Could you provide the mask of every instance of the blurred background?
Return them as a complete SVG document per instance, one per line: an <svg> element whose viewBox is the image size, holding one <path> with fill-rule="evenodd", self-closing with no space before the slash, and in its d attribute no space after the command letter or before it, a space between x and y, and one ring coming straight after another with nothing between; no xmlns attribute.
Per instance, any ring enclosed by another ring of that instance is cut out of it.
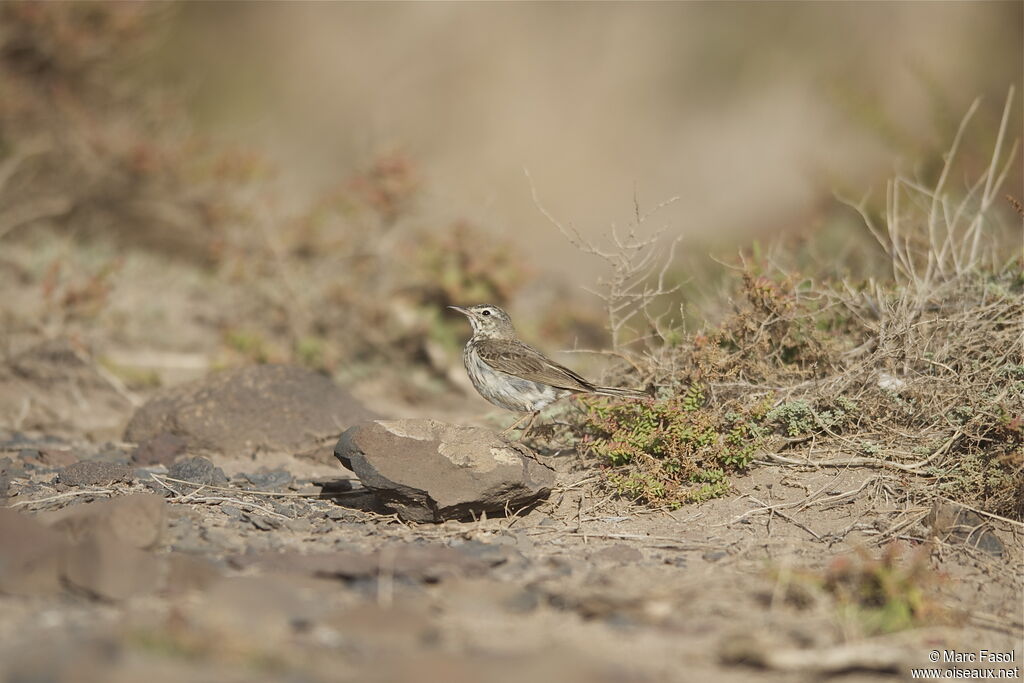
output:
<svg viewBox="0 0 1024 683"><path fill-rule="evenodd" d="M509 307L524 333L558 348L603 346L608 342L598 300L586 293L607 265L574 247L543 215L532 193L555 219L601 245L610 230L676 196L642 227L682 241L673 276L687 302L702 302L688 323L696 325L724 302L721 265L756 243L816 272L861 277L885 272L861 220L836 194L884 207L884 182L896 171L933 182L958 125L975 97L983 100L963 144L963 164L976 176L988 163L1007 92L1016 85L1010 137L1020 135L1024 5L1018 2L477 4L473 3L132 3L6 3L0 6L0 278L13 296L3 303L2 348L11 354L42 337L68 333L96 352L131 386L166 383L213 367L254 361L295 360L350 379L383 361L412 361L427 383L451 381L465 322L442 313L444 305L492 301ZM1023 196L1020 162L1013 165L1006 189L1016 198ZM1011 228L1020 223L1009 203L995 212Z"/></svg>
<svg viewBox="0 0 1024 683"><path fill-rule="evenodd" d="M858 195L896 167L931 162L947 145L974 97L987 100L986 125L996 125L1007 88L1022 81L1022 9L1020 3L896 3L609 3L581 5L424 3L412 5L190 5L178 18L162 57L177 79L190 80L189 107L217 137L272 151L300 187L315 192L353 162L390 148L401 149L423 166L430 180L431 200L517 241L545 267L560 266L574 251L554 234L533 205L523 169L529 169L545 204L557 217L595 235L632 218L634 191L647 207L676 195L681 200L661 216L672 231L688 238L731 241L802 226L824 211L838 188Z"/></svg>

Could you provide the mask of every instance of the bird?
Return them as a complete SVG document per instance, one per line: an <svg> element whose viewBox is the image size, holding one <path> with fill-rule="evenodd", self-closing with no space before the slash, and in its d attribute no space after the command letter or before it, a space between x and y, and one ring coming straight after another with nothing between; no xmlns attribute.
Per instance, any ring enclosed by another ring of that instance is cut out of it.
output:
<svg viewBox="0 0 1024 683"><path fill-rule="evenodd" d="M596 385L570 369L551 360L538 350L519 340L509 315L496 305L481 304L467 307L448 306L468 317L472 329L472 336L464 347L463 358L470 380L481 396L493 404L508 410L525 414L501 433L506 434L529 417L529 421L521 434L520 440L526 435L540 411L559 399L576 394L590 394L633 399L651 399L649 393L640 390Z"/></svg>

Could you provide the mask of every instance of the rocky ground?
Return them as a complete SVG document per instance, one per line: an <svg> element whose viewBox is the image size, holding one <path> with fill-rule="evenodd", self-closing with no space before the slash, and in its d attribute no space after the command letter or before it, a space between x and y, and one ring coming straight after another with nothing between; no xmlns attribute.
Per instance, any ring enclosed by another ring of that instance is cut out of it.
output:
<svg viewBox="0 0 1024 683"><path fill-rule="evenodd" d="M956 76L958 98L986 94L955 131L957 103L929 95L936 127L876 149L915 173L874 194L841 148L873 139L879 120L871 103L837 100L843 123L822 128L841 174L807 193L795 214L758 174L754 196L722 183L717 198L697 189L709 222L685 199L650 205L647 190L625 177L627 206L609 213L586 176L573 173L579 208L542 204L540 198L573 192L572 183L516 176L509 192L529 213L495 205L490 181L475 191L444 170L453 147L436 139L422 106L403 107L419 133L379 120L375 96L364 126L349 95L336 118L318 88L308 104L293 87L337 47L360 53L330 30L297 61L278 66L272 36L306 35L305 23L150 3L0 3L0 681L333 681L701 681L906 680L915 667L939 666L952 678L1019 671L1024 653L1024 526L1019 505L1024 363L1021 358L1020 192L1010 153L1015 91L997 118L1006 77L979 62ZM468 326L448 305L508 304L524 337L549 349L573 347L569 366L609 384L624 361L637 373L622 385L657 387L670 419L692 403L716 454L699 462L646 448L691 425L680 420L626 443L644 415L606 421L605 451L578 452L560 422L580 406L553 406L531 440L511 444L496 432L512 420L475 395L459 361ZM715 483L705 503L655 510L616 496L604 468L625 442L632 495L669 506L687 498L656 495L658 487ZM774 402L788 423L728 419L755 409L739 398ZM712 103L707 149L742 140L718 125L722 102ZM652 344L646 370L619 353L634 333ZM233 30L230 64L209 70L221 24ZM722 208L738 208L753 241L730 242ZM850 228L851 210L832 201L836 184L855 197L868 229ZM604 245L587 241L599 227L579 211L618 221ZM913 156L944 139L952 144L944 164ZM608 140L592 131L580 134L589 154L606 155ZM733 128L758 132L765 119L757 106ZM807 127L790 127L785 149L805 149ZM458 98L447 85L433 93L446 113ZM246 36L271 71L244 60ZM463 144L473 177L484 148ZM706 379L732 388L704 396L696 385ZM600 269L596 299L576 297ZM761 426L794 447L775 453ZM982 135L962 134L976 107ZM793 100L789 74L778 102ZM850 83L879 81L871 69ZM982 650L1009 656L977 662ZM835 432L839 414L856 425ZM555 31L551 45L572 58Z"/></svg>
<svg viewBox="0 0 1024 683"><path fill-rule="evenodd" d="M504 444L488 428L458 426L481 409L475 398L388 411L373 388L353 388L362 401L323 377L295 367L262 366L213 375L157 392L144 404L68 342L51 342L12 357L0 371L0 403L19 420L0 431L0 665L7 680L216 681L562 680L566 681L805 680L835 675L851 681L909 679L911 667L928 667L932 650L993 651L1022 653L1022 526L949 505L915 506L913 477L871 469L830 469L762 464L736 480L735 495L669 512L640 509L605 493L578 454ZM904 584L908 601L930 609L931 621L908 629L878 629L829 589L857 571ZM339 455L363 477L362 482L334 456L340 433Z"/></svg>

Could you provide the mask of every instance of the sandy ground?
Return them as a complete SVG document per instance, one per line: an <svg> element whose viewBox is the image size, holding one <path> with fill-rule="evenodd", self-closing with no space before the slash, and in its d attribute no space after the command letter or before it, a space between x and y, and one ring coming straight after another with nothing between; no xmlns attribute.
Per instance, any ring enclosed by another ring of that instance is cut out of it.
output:
<svg viewBox="0 0 1024 683"><path fill-rule="evenodd" d="M322 364L356 401L382 417L431 419L498 429L510 421L472 393L459 360L436 311L446 302L466 303L481 277L469 252L453 286L431 295L447 264L412 279L383 282L416 260L395 245L413 233L467 222L520 247L531 272L506 277L516 319L542 347L546 305L563 311L601 260L583 256L542 217L522 168L529 168L544 207L591 239L629 222L634 207L682 194L659 218L688 253L706 237L781 232L783 227L827 223L834 182L814 179L835 172L859 194L879 170L942 139L976 93L995 94L988 120L994 131L1007 81L1019 82L1020 66L1002 68L1021 41L1003 5L966 5L817 8L809 21L793 24L785 8L733 8L708 25L701 5L647 5L648 20L623 22L624 6L592 5L582 22L561 7L421 5L396 24L385 5L291 8L259 5L242 40L222 40L239 22L218 6L194 4L182 13L195 25L166 48L170 63L216 65L194 103L236 101L200 128L227 128L243 149L270 149L288 182L204 188L241 217L179 221L197 233L177 234L154 213L132 214L135 186L121 183L119 155L84 188L71 155L40 176L39 188L83 198L45 220L0 228L0 681L470 681L709 681L910 680L915 669L938 667L935 677L1019 676L1024 649L1024 524L944 502L926 478L880 468L782 464L759 458L726 497L674 510L649 510L611 495L588 454L530 442L557 477L549 497L528 511L438 524L406 523L379 506L330 453L338 431L316 434L316 448L183 448L173 441L128 443L124 431L135 413L162 389L205 379L216 370L287 358ZM391 146L394 137L430 170L424 189L400 171L370 190L399 186L382 209L345 184L349 212L304 235L318 198L363 164ZM923 125L937 110L926 66L944 74L956 95L944 125ZM203 191L187 169L170 166L170 207ZM795 51L759 59L743 88L732 73L780 34ZM919 133L898 144L862 132L892 122ZM583 353L558 359L595 378L605 357ZM848 102L861 83L878 85L879 112ZM366 59L380 26L402 50ZM200 488L169 475L185 462L211 478ZM936 28L912 36L935 61L916 64L908 29L923 22ZM606 74L565 97L568 71ZM36 173L30 166L7 190L17 208ZM637 58L595 68L590 46ZM393 228L386 214L417 193L418 205ZM865 64L860 79L822 88L852 63ZM222 429L244 441L243 415L226 413ZM502 46L490 38L513 29L530 40ZM467 31L454 17L479 13L483 31ZM578 55L564 55L568 32L586 38ZM193 237L216 262L189 262ZM97 121L117 112L101 87ZM468 53L486 57L477 73L464 73ZM565 331L561 348L591 344ZM445 236L420 248L453 251ZM551 14L545 36L533 11Z"/></svg>
<svg viewBox="0 0 1024 683"><path fill-rule="evenodd" d="M327 457L298 457L291 453L204 453L225 472L227 483L200 491L159 478L165 468L133 464L134 445L96 436L128 421L135 408L101 379L88 383L89 367L71 364L80 403L104 410L68 410L57 416L69 393L65 385L53 382L65 360L55 360L47 379L8 376L1 389L45 405L49 386L52 429L32 429L48 419L0 431L0 461L7 469L7 507L44 523L60 510L80 511L97 502L143 492L163 496L167 524L147 553L158 560L161 576L149 590L115 600L67 587L36 596L0 596L0 662L8 680L446 680L578 680L583 681L808 680L836 674L849 681L909 679L911 667L928 667L931 651L1021 651L1022 534L1020 525L984 517L968 538L948 534L931 508L914 505L917 480L868 469L824 469L762 465L736 480L730 497L672 511L641 510L600 490L594 470L574 452L542 452L542 458L558 472L558 485L546 502L522 515L434 525L404 523L372 506L365 496L333 494L351 485L352 475ZM926 565L919 588L934 613L934 623L876 636L821 588L821 577L836 563L879 554L894 540L903 564L917 558ZM370 407L386 414L491 423L477 398L449 392L431 404L396 405L383 378L353 387ZM131 481L102 485L64 485L57 476L79 461L129 464ZM20 545L7 531L6 549L9 570Z"/></svg>

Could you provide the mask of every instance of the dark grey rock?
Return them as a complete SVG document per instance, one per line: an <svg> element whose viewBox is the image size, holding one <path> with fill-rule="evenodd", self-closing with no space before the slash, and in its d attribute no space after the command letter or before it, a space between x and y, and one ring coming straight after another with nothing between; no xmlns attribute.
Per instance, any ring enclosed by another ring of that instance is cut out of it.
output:
<svg viewBox="0 0 1024 683"><path fill-rule="evenodd" d="M354 580L379 577L382 567L386 567L394 578L417 582L435 583L454 576L481 576L487 574L491 564L453 548L434 543L414 544L395 543L368 553L347 549L330 552L309 553L292 551L261 554L249 552L231 559L231 564L239 568L254 566L264 570L304 574L321 577Z"/></svg>
<svg viewBox="0 0 1024 683"><path fill-rule="evenodd" d="M207 546L202 537L201 529L196 521L186 516L178 516L169 525L167 543L172 551L176 552L197 553L201 554L206 550Z"/></svg>
<svg viewBox="0 0 1024 683"><path fill-rule="evenodd" d="M282 489L288 486L293 481L293 476L287 471L283 469L277 469L275 470L258 472L254 473L244 473L240 475L254 487L259 490L266 491L272 491Z"/></svg>
<svg viewBox="0 0 1024 683"><path fill-rule="evenodd" d="M663 559L664 563L670 565L680 568L685 568L687 565L687 558L683 555L677 555L665 556Z"/></svg>
<svg viewBox="0 0 1024 683"><path fill-rule="evenodd" d="M352 518L354 514L351 510L344 508L338 507L327 511L323 514L326 518L332 521L340 521Z"/></svg>
<svg viewBox="0 0 1024 683"><path fill-rule="evenodd" d="M107 486L116 482L132 482L135 476L133 468L127 465L107 462L91 461L80 461L62 469L58 476L59 483L69 486Z"/></svg>
<svg viewBox="0 0 1024 683"><path fill-rule="evenodd" d="M247 514L248 520L256 529L267 531L280 528L284 522L280 518L257 514Z"/></svg>
<svg viewBox="0 0 1024 683"><path fill-rule="evenodd" d="M603 548L593 553L591 557L594 561L616 564L637 564L643 561L643 554L636 548L623 544L614 544Z"/></svg>
<svg viewBox="0 0 1024 683"><path fill-rule="evenodd" d="M32 449L21 449L18 454L18 457L25 466L33 466L33 461L38 462L43 457L39 450L34 448Z"/></svg>
<svg viewBox="0 0 1024 683"><path fill-rule="evenodd" d="M142 465L152 465L159 464L169 466L181 455L187 451L187 442L182 438L168 432L161 432L140 444L130 456L135 463Z"/></svg>
<svg viewBox="0 0 1024 683"><path fill-rule="evenodd" d="M0 441L0 450L7 451L19 450L26 447L36 445L36 440L30 438L22 432L15 431L8 436L10 437Z"/></svg>
<svg viewBox="0 0 1024 683"><path fill-rule="evenodd" d="M545 558L543 564L545 569L549 571L550 575L560 577L568 576L583 569L585 565L579 557L571 557L560 555L553 555Z"/></svg>
<svg viewBox="0 0 1024 683"><path fill-rule="evenodd" d="M298 533L311 533L313 528L312 522L308 518L302 517L290 519L283 525L291 531Z"/></svg>
<svg viewBox="0 0 1024 683"><path fill-rule="evenodd" d="M951 545L966 545L974 547L996 557L1004 557L1005 546L988 522L975 512L949 501L939 500L934 504L932 509L924 521L934 536Z"/></svg>
<svg viewBox="0 0 1024 683"><path fill-rule="evenodd" d="M516 562L522 564L527 563L524 556L508 544L486 543L474 540L452 543L452 547L458 550L467 556L477 559L490 567L497 567L510 562Z"/></svg>
<svg viewBox="0 0 1024 683"><path fill-rule="evenodd" d="M605 618L604 623L614 630L621 631L631 631L637 628L639 624L636 619L629 615L621 612L616 611L611 613Z"/></svg>
<svg viewBox="0 0 1024 683"><path fill-rule="evenodd" d="M40 483L28 482L16 489L12 487L8 490L9 495L16 495L24 497L26 499L42 497L53 492L51 488ZM10 482L13 484L16 482Z"/></svg>
<svg viewBox="0 0 1024 683"><path fill-rule="evenodd" d="M524 614L532 612L537 609L540 603L540 597L535 589L529 588L522 588L521 590L517 590L501 602L502 607L509 612L516 614Z"/></svg>
<svg viewBox="0 0 1024 683"><path fill-rule="evenodd" d="M554 483L554 472L536 460L533 452L522 444L506 442L487 429L447 424L431 420L375 420L352 427L343 434L335 449L335 455L344 466L355 472L364 486L373 491L382 503L405 520L421 522L438 522L447 519L468 519L486 512L490 513L521 509L548 495Z"/></svg>
<svg viewBox="0 0 1024 683"><path fill-rule="evenodd" d="M207 458L199 456L173 464L168 469L168 477L198 484L215 485L223 485L228 483L228 479L221 468L217 467Z"/></svg>
<svg viewBox="0 0 1024 683"><path fill-rule="evenodd" d="M323 439L339 433L352 424L375 416L348 393L325 376L302 368L282 365L260 365L221 372L194 382L170 388L156 396L137 411L126 428L124 440L141 444L163 433L170 433L184 440L188 448L234 453L249 452L259 448L292 453L317 447Z"/></svg>
<svg viewBox="0 0 1024 683"><path fill-rule="evenodd" d="M31 465L38 471L55 471L73 464L86 458L87 454L82 453L69 448L54 448L27 449L19 452L19 458L27 467Z"/></svg>
<svg viewBox="0 0 1024 683"><path fill-rule="evenodd" d="M14 462L12 458L8 457L0 458L0 501L5 498L9 489L10 483L13 478L24 474L24 468Z"/></svg>
<svg viewBox="0 0 1024 683"><path fill-rule="evenodd" d="M269 506L278 514L290 518L294 517L294 512L289 504L274 500L269 501Z"/></svg>
<svg viewBox="0 0 1024 683"><path fill-rule="evenodd" d="M139 482L153 493L164 498L169 498L175 494L163 485L148 475L137 471L136 473Z"/></svg>

